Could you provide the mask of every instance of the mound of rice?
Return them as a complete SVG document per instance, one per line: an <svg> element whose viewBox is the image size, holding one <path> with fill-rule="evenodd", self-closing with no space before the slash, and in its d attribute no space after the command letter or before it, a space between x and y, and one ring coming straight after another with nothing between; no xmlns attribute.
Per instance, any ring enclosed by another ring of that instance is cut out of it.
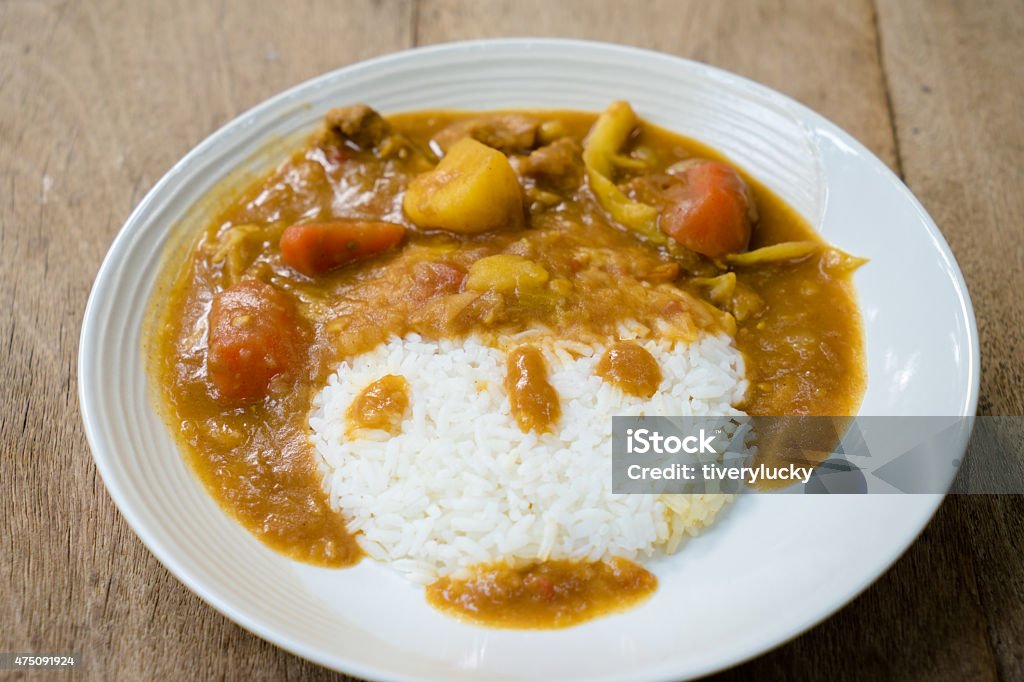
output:
<svg viewBox="0 0 1024 682"><path fill-rule="evenodd" d="M627 396L595 375L594 367L606 348L561 341L534 342L544 350L550 369L549 379L561 398L562 416L554 434L522 433L512 416L504 385L506 352L476 339L428 341L414 335L393 339L339 367L316 398L309 422L331 504L342 511L366 554L389 563L416 582L428 583L442 576L465 577L474 564L503 561L513 565L540 559L596 560L617 556L639 560L658 551L673 552L685 536L695 534L712 520L730 496L722 494L688 495L612 494L611 449L612 415L743 415L732 407L746 390L742 357L727 336L705 336L690 345L652 340L639 341L658 361L664 377L658 392L650 400ZM411 387L411 406L398 436L366 431L353 441L345 436L345 411L362 388L386 374L403 375Z"/></svg>

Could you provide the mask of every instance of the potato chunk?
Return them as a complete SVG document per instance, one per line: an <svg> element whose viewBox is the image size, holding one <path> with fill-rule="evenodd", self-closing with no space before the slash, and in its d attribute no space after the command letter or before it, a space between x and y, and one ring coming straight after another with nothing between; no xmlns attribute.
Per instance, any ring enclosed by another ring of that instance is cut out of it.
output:
<svg viewBox="0 0 1024 682"><path fill-rule="evenodd" d="M526 291L538 289L547 283L549 275L544 267L532 261L517 255L507 254L499 254L479 259L471 265L465 286L467 290L480 292L493 291L501 293L516 291Z"/></svg>
<svg viewBox="0 0 1024 682"><path fill-rule="evenodd" d="M465 138L454 144L437 167L418 176L410 183L403 201L403 209L407 217L418 227L425 229L439 229L462 234L473 234L503 228L521 228L524 221L522 191L515 173L505 155L473 139Z"/></svg>

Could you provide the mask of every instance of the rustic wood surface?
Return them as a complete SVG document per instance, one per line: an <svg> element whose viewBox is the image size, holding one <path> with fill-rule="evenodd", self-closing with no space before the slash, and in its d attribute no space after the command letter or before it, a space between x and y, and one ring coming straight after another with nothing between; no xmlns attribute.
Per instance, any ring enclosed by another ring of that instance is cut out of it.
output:
<svg viewBox="0 0 1024 682"><path fill-rule="evenodd" d="M679 54L747 75L798 99L845 127L902 175L942 228L964 271L978 315L982 346L981 414L1021 414L1024 406L1024 193L1024 79L1024 13L1019 0L897 0L704 2L587 0L369 0L248 3L0 0L0 468L2 536L0 555L0 651L82 652L90 679L345 679L264 643L206 606L157 563L118 515L93 466L78 414L76 355L83 305L99 263L123 220L159 176L199 140L248 107L299 81L361 59L418 44L501 35L569 36L622 42ZM1024 678L1024 505L1020 497L948 499L921 538L876 585L833 618L777 650L722 675L722 679L939 680ZM24 678L67 676L32 673Z"/></svg>

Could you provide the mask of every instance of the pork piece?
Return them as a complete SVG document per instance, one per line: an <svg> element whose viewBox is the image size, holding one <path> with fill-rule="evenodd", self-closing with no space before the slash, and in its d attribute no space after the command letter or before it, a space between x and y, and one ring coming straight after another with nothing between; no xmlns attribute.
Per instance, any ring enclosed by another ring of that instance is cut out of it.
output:
<svg viewBox="0 0 1024 682"><path fill-rule="evenodd" d="M371 151L380 159L405 158L414 151L410 141L403 135L394 131L391 125L375 110L363 103L330 110L325 116L323 129L320 135L320 144L353 147L359 151Z"/></svg>
<svg viewBox="0 0 1024 682"><path fill-rule="evenodd" d="M432 147L446 153L450 147L460 140L469 137L507 154L531 150L537 144L537 135L540 122L535 118L520 114L488 114L456 122L438 132L432 139Z"/></svg>
<svg viewBox="0 0 1024 682"><path fill-rule="evenodd" d="M533 151L521 163L519 169L523 175L564 190L576 188L581 184L583 175L582 149L579 143L568 137L564 137Z"/></svg>
<svg viewBox="0 0 1024 682"><path fill-rule="evenodd" d="M419 262L414 266L413 285L410 292L411 298L415 301L422 301L439 296L457 293L467 273L457 266L443 261Z"/></svg>

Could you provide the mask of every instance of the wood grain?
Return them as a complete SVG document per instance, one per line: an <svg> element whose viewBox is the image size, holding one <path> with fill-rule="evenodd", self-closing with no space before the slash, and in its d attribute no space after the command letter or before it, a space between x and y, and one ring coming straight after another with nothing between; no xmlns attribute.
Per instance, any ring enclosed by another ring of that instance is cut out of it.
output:
<svg viewBox="0 0 1024 682"><path fill-rule="evenodd" d="M344 679L265 643L216 613L177 582L153 559L120 518L95 472L78 417L75 357L84 302L101 258L124 218L163 172L199 140L245 109L290 85L346 63L420 43L501 35L556 35L616 41L679 54L741 73L789 94L841 124L900 172L941 226L964 270L978 314L984 362L981 410L988 414L1022 414L1024 312L1018 294L1024 288L1022 83L1024 17L1018 0L990 2L887 0L838 3L759 0L743 2L569 0L374 0L229 3L18 0L0 3L0 479L3 534L0 571L0 651L76 651L86 655L85 679ZM838 615L784 647L723 675L721 679L1024 679L1024 509L1019 498L949 499L922 537L885 577Z"/></svg>
<svg viewBox="0 0 1024 682"><path fill-rule="evenodd" d="M963 269L978 320L982 365L979 414L1024 415L1024 251L1024 136L1020 119L1024 110L1024 79L1020 78L1024 54L1024 13L1020 4L884 0L879 6L881 37L905 179L936 220ZM1019 496L971 497L947 499L939 519L954 518L956 523L948 523L948 542L960 542L974 569L961 575L985 624L996 670L1002 680L1024 679L1024 500Z"/></svg>
<svg viewBox="0 0 1024 682"><path fill-rule="evenodd" d="M133 206L174 162L213 130L254 104L297 82L347 63L410 46L413 8L410 2L369 0L339 5L329 1L260 4L188 2L0 2L0 386L0 469L3 548L0 552L0 651L75 651L85 655L88 679L328 679L334 675L259 640L210 609L161 567L126 526L107 495L91 461L78 414L75 359L81 318L89 287L108 245Z"/></svg>

